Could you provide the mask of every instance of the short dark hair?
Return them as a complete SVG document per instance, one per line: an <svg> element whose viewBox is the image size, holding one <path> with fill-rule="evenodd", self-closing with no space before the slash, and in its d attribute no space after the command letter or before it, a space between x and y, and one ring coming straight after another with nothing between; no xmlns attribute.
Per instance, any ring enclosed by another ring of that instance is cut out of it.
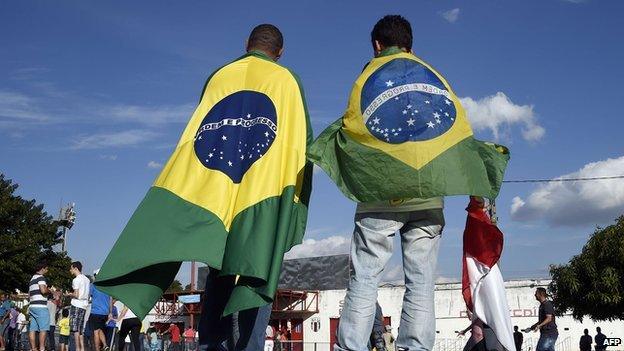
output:
<svg viewBox="0 0 624 351"><path fill-rule="evenodd" d="M275 26L271 24L260 24L253 29L249 35L247 47L248 51L256 49L262 50L275 56L279 55L279 51L283 48L283 36L280 30Z"/></svg>
<svg viewBox="0 0 624 351"><path fill-rule="evenodd" d="M411 51L413 38L412 33L412 29L410 23L403 17L399 15L386 15L375 24L371 33L371 41L374 48L376 40L385 47L397 46Z"/></svg>
<svg viewBox="0 0 624 351"><path fill-rule="evenodd" d="M517 331L518 330L518 326L514 326L514 330Z"/></svg>
<svg viewBox="0 0 624 351"><path fill-rule="evenodd" d="M79 261L75 261L71 263L71 267L78 269L81 273L82 271L82 267L83 269L82 263Z"/></svg>
<svg viewBox="0 0 624 351"><path fill-rule="evenodd" d="M536 292L542 296L543 296L547 297L548 295L546 289L542 287L538 287L536 290Z"/></svg>
<svg viewBox="0 0 624 351"><path fill-rule="evenodd" d="M601 331L601 327L596 327L596 331L600 333Z"/></svg>
<svg viewBox="0 0 624 351"><path fill-rule="evenodd" d="M37 263L35 266L35 272L37 272L47 267L48 267L48 265L47 261L43 260L42 260L38 262Z"/></svg>
<svg viewBox="0 0 624 351"><path fill-rule="evenodd" d="M66 308L62 310L62 316L65 318L69 316L69 310L70 309Z"/></svg>

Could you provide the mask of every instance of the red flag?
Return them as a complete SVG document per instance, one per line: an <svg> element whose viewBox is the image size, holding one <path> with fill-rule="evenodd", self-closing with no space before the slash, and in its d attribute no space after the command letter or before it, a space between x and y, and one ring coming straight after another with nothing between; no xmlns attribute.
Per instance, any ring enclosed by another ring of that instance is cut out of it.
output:
<svg viewBox="0 0 624 351"><path fill-rule="evenodd" d="M498 266L503 247L503 233L492 222L484 207L484 203L476 198L472 197L467 208L468 214L463 240L462 293L467 307L473 314L473 318L477 318L491 327L501 344L508 350L514 350L514 344L508 305L506 297L503 279Z"/></svg>

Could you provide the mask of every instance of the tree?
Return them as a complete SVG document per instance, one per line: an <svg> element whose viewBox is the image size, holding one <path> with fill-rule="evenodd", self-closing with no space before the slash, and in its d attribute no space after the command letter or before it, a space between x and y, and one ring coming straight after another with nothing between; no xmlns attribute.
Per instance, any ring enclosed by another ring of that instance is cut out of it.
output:
<svg viewBox="0 0 624 351"><path fill-rule="evenodd" d="M57 223L44 210L43 204L37 204L35 200L26 200L14 194L19 186L7 178L0 172L0 290L11 292L15 290L28 291L28 283L34 271L34 266L41 260L46 260L49 265L49 271L47 275L50 285L63 289L71 287L71 276L68 270L72 260L64 253L55 252L52 247L60 242L55 237L57 229Z"/></svg>
<svg viewBox="0 0 624 351"><path fill-rule="evenodd" d="M575 319L582 321L583 317L587 316L596 321L620 319L624 318L624 215L617 219L615 224L604 228L597 228L583 248L581 253L575 256L565 265L551 266L552 281L548 287L554 296L553 302L557 311L561 313L570 310Z"/></svg>
<svg viewBox="0 0 624 351"><path fill-rule="evenodd" d="M170 293L179 292L183 291L182 285L180 281L176 279L175 279L170 286L166 291L166 293Z"/></svg>

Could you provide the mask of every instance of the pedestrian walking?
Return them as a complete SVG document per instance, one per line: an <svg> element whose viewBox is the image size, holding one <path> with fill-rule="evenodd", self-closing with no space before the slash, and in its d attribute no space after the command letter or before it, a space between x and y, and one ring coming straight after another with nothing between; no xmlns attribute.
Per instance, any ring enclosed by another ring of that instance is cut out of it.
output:
<svg viewBox="0 0 624 351"><path fill-rule="evenodd" d="M540 331L540 337L536 347L536 351L555 351L555 344L558 337L558 331L555 319L556 319L554 307L550 300L548 300L548 295L545 288L540 287L535 290L535 299L540 302L538 313L538 322L529 328L535 332Z"/></svg>

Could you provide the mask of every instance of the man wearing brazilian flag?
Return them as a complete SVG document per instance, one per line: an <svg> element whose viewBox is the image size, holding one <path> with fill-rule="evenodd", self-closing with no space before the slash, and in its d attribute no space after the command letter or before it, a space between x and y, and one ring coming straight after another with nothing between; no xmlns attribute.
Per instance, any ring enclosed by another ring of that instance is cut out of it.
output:
<svg viewBox="0 0 624 351"><path fill-rule="evenodd" d="M430 66L412 54L412 31L409 22L401 16L384 16L374 27L371 34L375 56L367 65L354 85L345 115L325 130L312 145L308 154L310 159L324 169L347 197L358 202L351 251L353 269L339 324L336 350L366 350L373 323L378 286L385 266L392 254L393 236L397 231L401 234L405 288L400 326L396 345L399 350L432 350L435 338L434 283L438 250L444 222L442 196L463 194L495 198L498 193L509 156L506 148L474 139L464 111L457 97L443 77Z"/></svg>
<svg viewBox="0 0 624 351"><path fill-rule="evenodd" d="M141 319L147 314L174 279L183 261L200 261L212 268L206 284L203 313L200 323L200 344L208 350L215 349L237 328L240 340L229 340L237 350L258 350L264 343L264 331L270 317L270 305L275 295L284 253L302 240L307 220L307 208L311 187L311 163L306 161L307 146L312 142L312 133L303 92L296 76L286 68L276 64L283 51L283 36L274 25L262 24L253 29L248 40L246 54L219 69L208 78L199 103L170 158L121 234L100 270L96 284L100 290L120 300ZM231 315L238 311L238 325L233 326Z"/></svg>

